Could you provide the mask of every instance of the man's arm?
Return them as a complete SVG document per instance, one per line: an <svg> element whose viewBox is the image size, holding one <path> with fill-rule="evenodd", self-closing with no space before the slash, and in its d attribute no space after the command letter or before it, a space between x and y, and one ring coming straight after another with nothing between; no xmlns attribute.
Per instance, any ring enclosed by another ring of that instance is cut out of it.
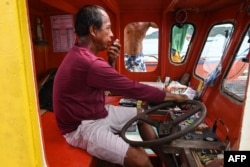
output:
<svg viewBox="0 0 250 167"><path fill-rule="evenodd" d="M116 60L120 53L120 50L121 46L118 39L116 39L113 43L108 49L108 63L114 68L115 68L116 62ZM109 91L104 91L104 92L106 96L113 95L115 94L113 93L112 93Z"/></svg>
<svg viewBox="0 0 250 167"><path fill-rule="evenodd" d="M149 22L149 26L154 28L158 28L158 25L154 22Z"/></svg>

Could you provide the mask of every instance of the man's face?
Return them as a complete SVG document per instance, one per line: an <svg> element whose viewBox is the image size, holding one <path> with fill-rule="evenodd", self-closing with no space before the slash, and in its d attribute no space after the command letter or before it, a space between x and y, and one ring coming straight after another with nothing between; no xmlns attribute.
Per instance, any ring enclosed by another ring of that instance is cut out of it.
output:
<svg viewBox="0 0 250 167"><path fill-rule="evenodd" d="M111 44L113 35L111 28L111 24L110 19L108 15L105 11L101 10L100 10L102 14L102 18L103 24L101 28L102 29L96 29L95 34L95 40L94 38L95 46L97 51L102 51L108 48L109 45Z"/></svg>

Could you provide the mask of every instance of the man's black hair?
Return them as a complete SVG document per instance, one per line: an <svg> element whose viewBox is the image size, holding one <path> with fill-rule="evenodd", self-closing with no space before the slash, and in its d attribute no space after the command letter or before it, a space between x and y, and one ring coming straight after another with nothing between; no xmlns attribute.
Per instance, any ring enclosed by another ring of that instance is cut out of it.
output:
<svg viewBox="0 0 250 167"><path fill-rule="evenodd" d="M88 35L89 33L89 28L90 26L94 26L96 29L100 29L101 28L103 23L102 22L102 15L100 11L101 10L105 10L101 7L96 5L85 5L77 12L76 16L75 27L75 31L76 33L79 37Z"/></svg>

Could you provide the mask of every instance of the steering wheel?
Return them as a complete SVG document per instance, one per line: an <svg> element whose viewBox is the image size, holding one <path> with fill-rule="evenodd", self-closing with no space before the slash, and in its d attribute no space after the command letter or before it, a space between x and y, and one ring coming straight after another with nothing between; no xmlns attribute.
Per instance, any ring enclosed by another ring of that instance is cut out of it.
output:
<svg viewBox="0 0 250 167"><path fill-rule="evenodd" d="M172 101L165 102L155 106L139 114L127 122L122 129L120 134L123 139L128 143L133 146L142 147L148 147L165 144L169 142L179 138L194 130L204 119L206 115L207 111L205 105L198 101L193 100L190 100L180 103ZM125 134L127 130L132 124L139 120L145 122L153 126L157 129L159 138L154 140L142 141L134 141L127 138ZM165 115L169 114L171 118L170 120L161 121L150 118L148 115L154 113L157 115ZM180 123L192 117L193 115L198 115L198 118L192 119L192 124L185 126L180 130L176 131L178 129ZM178 106L181 110L177 111L180 115L176 117L176 113L172 110Z"/></svg>

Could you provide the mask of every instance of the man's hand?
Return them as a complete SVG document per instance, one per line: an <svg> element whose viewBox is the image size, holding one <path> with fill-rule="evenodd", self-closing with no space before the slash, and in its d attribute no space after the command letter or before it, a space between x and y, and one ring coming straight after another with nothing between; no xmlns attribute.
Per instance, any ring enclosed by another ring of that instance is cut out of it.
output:
<svg viewBox="0 0 250 167"><path fill-rule="evenodd" d="M176 101L179 102L183 102L189 100L190 100L188 96L183 94L177 94L176 97Z"/></svg>
<svg viewBox="0 0 250 167"><path fill-rule="evenodd" d="M112 95L110 91L104 91L105 96L108 96Z"/></svg>
<svg viewBox="0 0 250 167"><path fill-rule="evenodd" d="M188 96L184 94L173 94L169 92L166 92L166 95L164 101L171 101L171 100L179 102L183 102L189 100L190 100Z"/></svg>
<svg viewBox="0 0 250 167"><path fill-rule="evenodd" d="M108 60L110 65L114 67L115 66L115 62L117 58L120 54L120 51L121 45L118 39L116 39L113 43L108 49Z"/></svg>

